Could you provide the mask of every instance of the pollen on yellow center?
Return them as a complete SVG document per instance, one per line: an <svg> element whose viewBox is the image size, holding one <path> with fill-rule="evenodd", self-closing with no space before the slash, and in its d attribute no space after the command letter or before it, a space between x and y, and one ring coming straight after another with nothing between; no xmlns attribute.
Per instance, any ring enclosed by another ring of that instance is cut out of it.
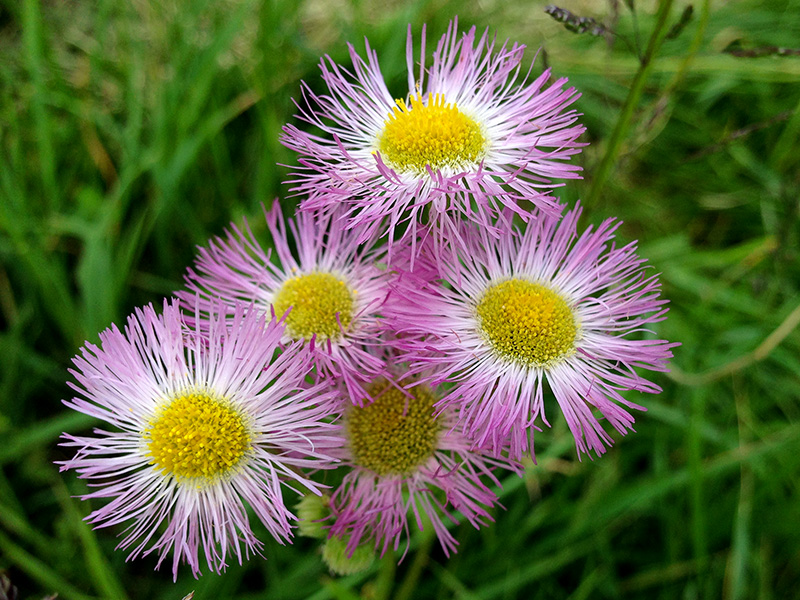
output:
<svg viewBox="0 0 800 600"><path fill-rule="evenodd" d="M440 428L434 417L434 404L436 399L431 391L423 386L417 386L408 391L409 395L379 379L367 391L375 400L369 405L351 408L348 416L347 427L351 448L357 464L380 475L407 475L412 473L432 455L436 449Z"/></svg>
<svg viewBox="0 0 800 600"><path fill-rule="evenodd" d="M238 463L250 448L251 438L242 415L224 401L215 398L204 392L189 392L177 396L158 411L144 433L151 462L165 474L172 475L179 479L200 479L211 480L226 473Z"/></svg>
<svg viewBox="0 0 800 600"><path fill-rule="evenodd" d="M561 296L543 285L522 279L513 278L490 286L483 294L477 306L477 319L482 332L496 353L506 359L529 366L547 366L574 352L577 327L572 310Z"/></svg>
<svg viewBox="0 0 800 600"><path fill-rule="evenodd" d="M279 318L291 307L291 311L286 320L287 331L293 339L309 338L316 333L317 340L336 339L351 323L354 305L354 293L340 277L328 272L312 272L286 280L272 301L275 313Z"/></svg>
<svg viewBox="0 0 800 600"><path fill-rule="evenodd" d="M435 170L446 168L463 169L476 165L484 156L488 144L478 123L463 113L453 104L446 103L443 94L428 95L428 101L426 105L418 93L410 98L410 107L403 99L396 100L396 105L385 122L385 126L378 140L378 148L385 162L391 167L401 172L408 172L418 176L423 175L428 165Z"/></svg>

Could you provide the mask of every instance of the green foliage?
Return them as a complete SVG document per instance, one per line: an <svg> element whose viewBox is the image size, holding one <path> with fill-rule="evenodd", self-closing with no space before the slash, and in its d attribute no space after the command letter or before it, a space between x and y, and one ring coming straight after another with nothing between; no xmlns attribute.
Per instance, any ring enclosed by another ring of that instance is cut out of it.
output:
<svg viewBox="0 0 800 600"><path fill-rule="evenodd" d="M666 36L685 10L686 2L636 3L636 14L622 6L587 15L589 3L576 12L615 32L601 37L572 35L531 2L424 0L375 4L356 0L242 0L47 2L27 0L0 6L0 433L0 564L23 597L179 599L194 589L194 599L387 598L568 598L795 598L800 581L800 350L800 152L800 59L790 53L730 53L730 48L797 48L800 8L797 1L698 3L679 36ZM585 179L559 189L565 202L588 201L583 224L621 216L620 243L635 239L661 278L672 309L655 334L680 343L671 374L657 378L665 392L650 398L628 395L649 409L637 416L637 433L624 437L601 459L579 463L558 407L547 406L553 429L537 434L538 463L505 480L496 524L479 531L459 526L460 552L448 561L428 537L415 540L405 562L379 561L363 574L332 580L318 555L318 541L298 538L292 547L266 543L265 557L195 581L185 572L174 585L168 569L153 573L153 556L129 563L114 548L120 529L93 531L81 520L96 504L72 499L87 488L71 474L60 475L53 462L68 457L56 444L61 431L84 432L93 422L62 407L71 355L111 323L121 324L133 307L161 300L177 287L198 246L245 216L263 240L261 205L280 195L293 204L284 181L295 158L277 141L282 124L291 120L301 80L321 90L316 64L322 53L346 63L346 40L361 48L366 35L378 51L387 80L402 94L407 22L417 34L427 22L429 46L456 13L464 26L473 22L526 45L580 90L588 145L581 156Z"/></svg>

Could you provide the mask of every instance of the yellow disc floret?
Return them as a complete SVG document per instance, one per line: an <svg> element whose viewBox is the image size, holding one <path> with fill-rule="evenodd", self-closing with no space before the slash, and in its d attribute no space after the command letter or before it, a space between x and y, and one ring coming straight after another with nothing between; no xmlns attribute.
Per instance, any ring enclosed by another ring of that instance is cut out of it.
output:
<svg viewBox="0 0 800 600"><path fill-rule="evenodd" d="M350 325L354 306L354 295L343 279L329 272L312 272L287 280L278 291L273 301L274 312L279 318L291 307L291 311L286 320L287 331L293 339L309 338L316 333L317 340L335 339Z"/></svg>
<svg viewBox="0 0 800 600"><path fill-rule="evenodd" d="M453 104L446 104L443 94L428 95L428 104L423 104L421 95L410 96L410 107L402 100L397 100L393 112L389 114L378 140L378 148L385 162L391 167L401 172L407 172L420 176L424 174L428 165L435 170L447 169L460 170L474 166L484 157L488 143L478 123L463 113Z"/></svg>
<svg viewBox="0 0 800 600"><path fill-rule="evenodd" d="M359 466L369 469L381 476L390 475L409 475L432 455L436 448L440 428L434 417L434 403L436 399L431 391L423 386L417 386L408 391L409 395L379 379L367 392L376 400L363 407L352 407L349 414L347 428L354 459Z"/></svg>
<svg viewBox="0 0 800 600"><path fill-rule="evenodd" d="M547 366L574 352L577 327L572 310L561 296L543 285L526 280L514 278L490 286L483 294L477 305L477 319L482 333L496 352L506 359L529 366Z"/></svg>
<svg viewBox="0 0 800 600"><path fill-rule="evenodd" d="M227 473L240 461L250 448L251 438L242 415L226 402L215 398L204 392L188 392L177 396L159 410L145 431L144 436L151 461L163 473L181 479L197 479L212 480Z"/></svg>

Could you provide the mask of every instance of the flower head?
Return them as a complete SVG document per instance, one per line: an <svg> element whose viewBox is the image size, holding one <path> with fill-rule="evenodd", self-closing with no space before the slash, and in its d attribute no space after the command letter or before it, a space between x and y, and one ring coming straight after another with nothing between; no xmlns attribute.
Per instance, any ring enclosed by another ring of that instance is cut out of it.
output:
<svg viewBox="0 0 800 600"><path fill-rule="evenodd" d="M396 343L413 373L437 368L436 375L425 378L434 385L449 382L438 408L459 407L469 435L476 447L496 448L510 438L511 457L518 457L530 447L538 418L546 424L543 384L548 384L565 416L580 454L593 451L599 455L613 442L595 413L595 409L621 434L632 428L633 416L623 407L643 409L620 395L624 389L655 393L661 388L636 373L635 367L664 372L674 345L663 340L635 339L647 324L662 320L667 312L656 275L647 275L644 259L637 257L635 243L618 248L611 242L619 223L607 219L597 230L587 229L579 238L575 228L581 210L576 207L559 222L542 218L530 223L524 233L515 228L497 239L481 228L462 226L457 261L446 264L441 281L421 278L414 272L400 276L391 300L386 305L387 322L399 335Z"/></svg>
<svg viewBox="0 0 800 600"><path fill-rule="evenodd" d="M458 511L476 528L492 520L488 509L496 503L497 497L482 480L482 476L498 485L491 470L496 466L517 470L517 464L484 452L470 450L468 441L457 426L453 409L435 415L434 405L439 396L425 384L404 389L385 379L376 379L368 390L374 401L363 406L348 406L342 432L347 441L342 458L344 464L353 467L331 498L331 535L346 539L349 553L370 542L382 553L390 548L397 549L403 537L408 538L410 521L412 513L419 529L432 526L446 554L454 552L458 543L446 527L445 519L459 523L452 511Z"/></svg>
<svg viewBox="0 0 800 600"><path fill-rule="evenodd" d="M551 216L560 215L561 207L546 191L556 186L554 179L576 178L580 167L567 162L584 145L576 141L585 128L575 123L578 113L566 108L580 96L573 88L563 89L567 79L559 79L549 85L550 69L535 78L520 68L525 46L507 43L498 49L486 31L479 38L474 27L461 35L454 20L436 48L431 66L426 69L424 30L419 70L415 71L411 30L407 42L408 90L404 98L396 99L386 87L375 52L367 45L366 61L350 46L353 74L326 57L321 64L322 75L330 94L318 96L304 85L303 92L308 108L301 107L298 117L322 130L323 135L306 133L289 124L284 129L283 143L300 154L301 171L295 174L295 190L308 195L300 208L329 210L344 204L349 216L349 225L371 235L388 231L390 241L398 224L407 221L407 232L413 235L423 216L433 228L434 238L440 238L463 215L489 229L504 206L528 219L536 208Z"/></svg>
<svg viewBox="0 0 800 600"><path fill-rule="evenodd" d="M119 547L132 548L130 558L157 552L159 566L171 549L174 576L181 562L188 562L194 575L199 575L202 555L211 571L223 571L232 556L239 562L264 545L252 532L246 505L281 544L290 537L290 519L294 518L282 500L282 485L300 485L319 495L318 487L298 471L303 468L331 468L335 461L329 450L341 444L327 421L333 410L331 391L325 385L307 386L303 380L310 368L310 354L295 343L277 353L284 328L282 322L266 322L264 315L238 305L228 319L212 318L201 332L185 327L176 301L165 304L162 316L149 305L130 316L124 333L113 327L100 334L101 347L87 343L74 361L75 390L81 395L64 404L109 423L114 430L95 430L94 437L65 436L64 445L77 448L76 456L62 464L62 469L74 469L97 489L82 498L109 498L111 502L89 514L88 520L100 528L129 522Z"/></svg>
<svg viewBox="0 0 800 600"><path fill-rule="evenodd" d="M189 270L186 279L190 292L177 292L178 296L190 303L195 303L195 294L200 294L202 309L208 313L221 301L230 308L240 301L251 302L267 314L285 318L286 328L284 341L304 340L308 343L319 375L343 379L352 397L358 401L364 397L361 385L383 371L384 363L371 352L379 331L379 310L388 292L387 280L392 274L375 266L382 252L360 244L334 215L318 216L303 212L289 222L289 228L296 243L298 259L293 254L279 203L275 202L271 210L265 213L278 261L273 262L271 253L260 246L249 227L242 231L234 227L225 237L212 240L207 248L200 249L194 269Z"/></svg>

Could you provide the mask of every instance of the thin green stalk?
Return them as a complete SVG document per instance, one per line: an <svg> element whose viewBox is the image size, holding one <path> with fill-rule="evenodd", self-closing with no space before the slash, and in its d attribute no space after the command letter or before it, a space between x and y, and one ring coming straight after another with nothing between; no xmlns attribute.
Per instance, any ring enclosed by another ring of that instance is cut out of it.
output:
<svg viewBox="0 0 800 600"><path fill-rule="evenodd" d="M628 5L631 12L634 37L634 41L636 54L639 59L642 60L642 52L641 35L639 25L638 14L637 14L635 2L631 1Z"/></svg>
<svg viewBox="0 0 800 600"><path fill-rule="evenodd" d="M32 284L39 288L44 308L58 325L66 340L72 345L78 345L82 340L80 328L75 321L76 309L74 300L70 292L65 269L51 249L47 231L31 209L22 180L15 177L9 169L0 169L0 183L4 197L0 201L0 230L6 232L16 255L16 260L30 278Z"/></svg>
<svg viewBox="0 0 800 600"><path fill-rule="evenodd" d="M650 115L640 120L641 124L638 130L638 135L634 134L634 138L640 138L648 131L660 132L665 122L669 120L672 111L668 109L669 102L689 72L689 67L694 65L706 32L710 17L710 0L704 0L701 6L700 15L695 33L689 46L678 68L668 83L664 88L659 98L654 102L649 110Z"/></svg>
<svg viewBox="0 0 800 600"><path fill-rule="evenodd" d="M777 171L782 172L788 167L792 158L796 156L797 141L800 136L800 103L799 101L791 116L785 126L783 131L774 146L770 156L769 161Z"/></svg>
<svg viewBox="0 0 800 600"><path fill-rule="evenodd" d="M582 578L578 587L566 600L587 600L599 595L597 589L601 582L606 577L606 573L603 567L598 567Z"/></svg>
<svg viewBox="0 0 800 600"><path fill-rule="evenodd" d="M654 57L668 31L668 19L673 0L661 0L655 28L649 40L647 48L638 68L619 117L609 140L607 149L596 171L585 206L595 205L599 199L602 190L614 164L630 128L634 112L638 106L646 82L652 67Z"/></svg>
<svg viewBox="0 0 800 600"><path fill-rule="evenodd" d="M40 11L42 4L39 0L26 0L22 9L23 37L31 79L33 84L34 92L31 98L31 106L38 145L42 179L45 193L44 198L47 203L55 206L59 205L60 190L56 180L56 164L52 137L52 129L45 104L46 90L44 76L44 62L43 51L44 41L42 16Z"/></svg>
<svg viewBox="0 0 800 600"><path fill-rule="evenodd" d="M23 572L50 592L57 592L58 596L67 600L93 600L93 597L84 594L65 580L56 572L15 543L0 530L0 547L6 560L15 565Z"/></svg>
<svg viewBox="0 0 800 600"><path fill-rule="evenodd" d="M417 585L422 574L428 563L430 552L436 537L433 527L426 523L425 529L420 533L421 540L409 569L398 590L395 596L395 600L409 600L414 597Z"/></svg>
<svg viewBox="0 0 800 600"><path fill-rule="evenodd" d="M679 69L667 87L668 91L668 95L671 95L674 91L683 81L690 65L694 60L702 44L709 21L710 17L710 4L711 0L703 0L701 5L699 21L696 30L684 59L681 64Z"/></svg>
<svg viewBox="0 0 800 600"><path fill-rule="evenodd" d="M453 592L453 598L460 600L482 600L482 596L476 594L469 590L454 573L434 562L432 565L433 572L440 582L449 590Z"/></svg>
<svg viewBox="0 0 800 600"><path fill-rule="evenodd" d="M38 447L54 444L59 436L64 432L75 433L80 430L88 428L96 419L90 416L73 411L68 411L19 431L8 439L0 448L0 466L16 460Z"/></svg>
<svg viewBox="0 0 800 600"><path fill-rule="evenodd" d="M483 600L490 600L496 598L521 597L520 588L529 588L536 581L545 580L564 567L597 550L597 541L588 536L586 540L566 545L562 549L554 552L550 556L520 567L514 577L504 580L490 581L475 590L475 596Z"/></svg>
<svg viewBox="0 0 800 600"><path fill-rule="evenodd" d="M679 490L681 495L687 493L683 490L690 485L693 474L689 466L673 470L668 474L661 476L645 476L623 488L609 492L604 499L603 503L595 507L591 519L562 535L560 539L560 544L567 545L584 538L599 527L619 518L632 518L658 499L665 498ZM701 465L703 478L707 481L720 477L740 468L743 462L757 461L764 456L783 453L789 455L800 450L800 424L788 426L770 435L748 444L739 446L705 459Z"/></svg>
<svg viewBox="0 0 800 600"><path fill-rule="evenodd" d="M621 582L619 588L621 593L626 594L630 594L652 588L692 576L698 573L704 565L702 565L696 560L688 560L684 561L674 561L663 567L656 567L636 574Z"/></svg>
<svg viewBox="0 0 800 600"><path fill-rule="evenodd" d="M756 349L741 356L723 365L701 373L685 373L674 366L668 376L674 381L685 386L702 386L744 369L766 358L791 333L800 325L800 305L798 305L782 322Z"/></svg>
<svg viewBox="0 0 800 600"><path fill-rule="evenodd" d="M739 500L733 526L732 537L732 545L728 558L724 580L723 597L729 600L741 600L747 597L748 582L750 575L748 567L752 562L752 521L754 502L755 477L752 466L746 462L742 462L740 470L740 485ZM751 440L750 428L751 414L748 394L737 387L734 394L738 425L738 430L740 446L747 445Z"/></svg>
<svg viewBox="0 0 800 600"><path fill-rule="evenodd" d="M381 560L380 569L377 577L375 581L375 600L387 600L390 596L393 588L396 569L396 560L394 552L387 552Z"/></svg>
<svg viewBox="0 0 800 600"><path fill-rule="evenodd" d="M332 597L336 600L359 600L359 596L354 592L345 584L341 581L337 579L325 578L322 583L324 591L328 592L330 595L326 597Z"/></svg>
<svg viewBox="0 0 800 600"><path fill-rule="evenodd" d="M12 507L0 501L0 526L19 537L25 542L34 548L38 555L42 556L48 550L52 548L52 543L49 537L36 529L28 522L23 514Z"/></svg>
<svg viewBox="0 0 800 600"><path fill-rule="evenodd" d="M705 420L705 416L707 400L707 388L696 388L691 391L691 411L686 442L688 457L689 481L690 521L693 556L701 565L705 565L709 557L708 544L708 519L706 495L706 475L703 468L703 447L702 438L699 432Z"/></svg>
<svg viewBox="0 0 800 600"><path fill-rule="evenodd" d="M122 584L101 550L95 533L83 519L76 505L76 501L72 499L62 479L56 476L53 479L53 489L64 514L68 519L69 524L75 532L83 548L85 563L94 586L104 597L119 600L127 600L128 596Z"/></svg>

